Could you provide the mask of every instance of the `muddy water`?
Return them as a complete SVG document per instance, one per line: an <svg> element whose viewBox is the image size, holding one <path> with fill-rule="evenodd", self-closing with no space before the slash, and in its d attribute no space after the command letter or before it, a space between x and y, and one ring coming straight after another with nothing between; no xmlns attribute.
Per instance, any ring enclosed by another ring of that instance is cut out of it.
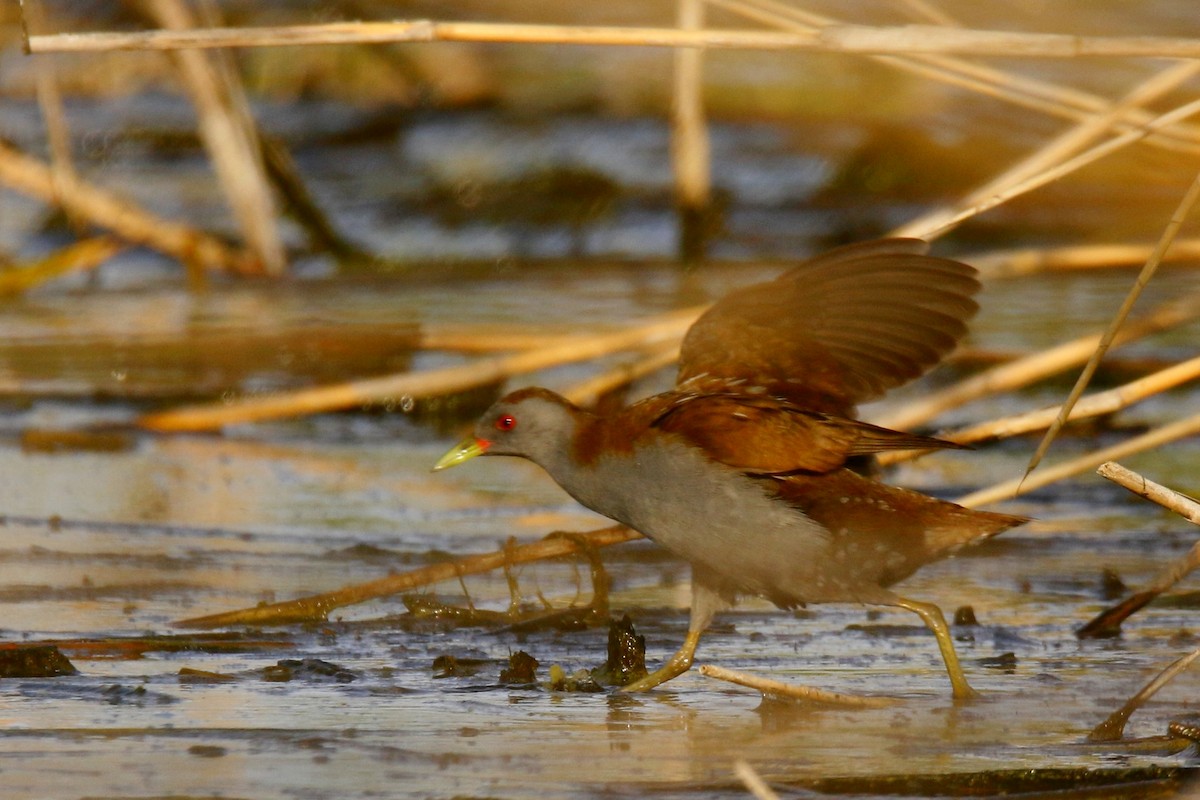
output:
<svg viewBox="0 0 1200 800"><path fill-rule="evenodd" d="M603 629L523 634L410 619L399 599L342 609L328 625L248 633L255 641L202 651L150 647L141 658L113 658L64 643L79 675L1 681L0 767L9 797L176 795L327 797L738 795L731 764L743 758L780 787L836 778L953 774L1053 767L1108 769L1190 766L1194 756L1083 744L1083 736L1155 672L1196 645L1194 611L1178 603L1147 608L1115 640L1079 642L1074 630L1107 604L1101 574L1108 567L1137 587L1192 544L1196 530L1095 477L1083 477L1002 506L1038 520L972 552L921 571L904 585L905 593L953 609L971 604L981 624L956 628L957 647L983 700L955 707L931 636L909 614L830 605L788 615L753 601L722 617L701 645L700 661L839 691L899 696L900 705L872 711L819 710L764 704L757 694L689 674L648 695L570 694L499 683L499 672L516 649L567 672L601 665L606 645ZM586 529L602 522L571 503L543 474L523 463L489 460L434 477L427 468L454 438L395 409L235 428L222 436L137 437L120 452L35 452L21 446L18 431L126 419L142 406L127 400L93 401L66 392L57 399L8 402L2 415L0 607L6 641L171 635L174 620L327 590L558 529ZM770 273L771 267L710 267L683 276L671 269L614 267L580 275L544 268L468 281L382 282L219 288L199 296L173 288L108 293L102 310L84 294L41 294L11 305L3 321L8 347L69 340L75 357L57 377L85 385L107 354L78 343L149 307L158 311L142 328L168 339L190 325L235 326L251 313L263 329L300 318L436 324L456 321L467 306L477 322L502 323L547 310L549 323L580 317L601 325L676 307ZM1025 349L1082 332L1105 319L1130 278L1128 274L1039 277L989 285L971 345ZM686 627L687 568L642 542L607 551L615 612L630 612L655 663L675 649ZM950 498L1019 472L1032 444L1021 441L927 459L894 471L893 480ZM1167 421L1200 403L1192 388L1118 416L1114 428L1066 438L1052 454L1059 459L1131 435L1130 427ZM590 595L584 564L556 562L517 570L523 600L583 604ZM1130 736L1164 735L1168 722L1194 714L1198 676L1186 673L1130 721ZM1200 450L1192 439L1126 463L1194 494ZM431 588L440 600L501 611L510 601L504 576L493 573ZM1065 389L1051 384L955 413L976 418L1041 404ZM1187 354L1200 332L1194 324L1130 350L1173 359ZM267 680L263 671L283 659L319 659L341 668L335 675L297 669L290 683ZM431 664L442 653L483 660L474 676L437 678ZM1152 288L1148 305L1194 285L1192 272L1168 270ZM585 372L575 367L535 376L539 382L560 386ZM885 789L853 783L825 790L873 797ZM182 667L232 677L203 683L180 677ZM138 383L138 363L129 362L124 382ZM936 782L910 794L951 792ZM1069 324L1057 311L1071 297ZM417 366L450 358L419 356Z"/></svg>

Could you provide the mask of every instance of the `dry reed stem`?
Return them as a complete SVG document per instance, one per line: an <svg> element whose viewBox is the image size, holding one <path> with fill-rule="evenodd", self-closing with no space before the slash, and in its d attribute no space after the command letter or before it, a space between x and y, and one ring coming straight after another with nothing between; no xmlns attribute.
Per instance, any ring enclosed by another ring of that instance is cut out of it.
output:
<svg viewBox="0 0 1200 800"><path fill-rule="evenodd" d="M675 180L676 203L682 208L703 209L709 205L711 187L710 166L711 152L703 105L703 50L696 48L680 48L674 52L674 74L673 79L671 157ZM682 31L702 31L704 23L704 0L678 0L677 20Z"/></svg>
<svg viewBox="0 0 1200 800"><path fill-rule="evenodd" d="M733 765L733 770L735 775L756 800L779 800L778 796L746 761L738 758Z"/></svg>
<svg viewBox="0 0 1200 800"><path fill-rule="evenodd" d="M1090 732L1086 740L1092 742L1104 742L1117 741L1122 738L1125 726L1130 716L1149 699L1200 656L1199 648L1175 661L1147 684L1120 708Z"/></svg>
<svg viewBox="0 0 1200 800"><path fill-rule="evenodd" d="M699 668L699 672L704 676L733 683L760 691L764 696L846 708L884 708L900 703L899 698L852 695L824 690L813 687L793 685L713 665L704 665Z"/></svg>
<svg viewBox="0 0 1200 800"><path fill-rule="evenodd" d="M934 231L945 232L948 221L957 218L963 209L985 207L988 199L1026 182L1034 181L1039 174L1057 166L1111 129L1132 110L1152 102L1200 72L1200 62L1189 61L1175 64L1143 81L1123 98L1102 112L1086 117L1030 154L1008 169L958 200L954 206L933 209L898 229L894 235L925 238Z"/></svg>
<svg viewBox="0 0 1200 800"><path fill-rule="evenodd" d="M241 114L247 106L230 71L219 69L217 63L206 54L192 50L183 50L170 53L198 116L200 133L233 215L251 251L257 255L268 275L281 275L286 267L286 259L277 223L275 204L267 181L256 130L252 121ZM155 21L165 29L181 32L197 29L196 21L181 0L142 0L141 4Z"/></svg>
<svg viewBox="0 0 1200 800"><path fill-rule="evenodd" d="M995 251L975 256L970 259L971 264L977 268L984 279L1012 278L1058 270L1102 269L1146 264L1155 245L1143 244L1097 244L1047 248L1030 248L1017 250ZM1178 239L1164 257L1164 263L1200 262L1200 239Z"/></svg>
<svg viewBox="0 0 1200 800"><path fill-rule="evenodd" d="M1116 636L1123 621L1171 588L1200 565L1200 540L1182 557L1175 560L1143 589L1131 595L1115 605L1105 609L1076 632L1081 639ZM1200 503L1180 493L1152 481L1114 462L1106 462L1097 469L1097 473L1136 494L1175 512L1194 524L1200 525Z"/></svg>
<svg viewBox="0 0 1200 800"><path fill-rule="evenodd" d="M565 388L559 394L579 406L586 407L594 406L603 395L629 384L636 380L673 364L679 359L679 343L670 343L664 347L632 363L622 364Z"/></svg>
<svg viewBox="0 0 1200 800"><path fill-rule="evenodd" d="M1146 433L1115 445L1048 467L1027 477L1009 480L964 496L955 502L970 508L981 506L1015 497L1094 468L1107 461L1115 460L1200 433L1200 413L1153 429Z"/></svg>
<svg viewBox="0 0 1200 800"><path fill-rule="evenodd" d="M247 274L262 272L255 258L246 253L233 250L216 238L190 227L155 216L129 201L83 181L78 181L66 195L58 196L53 169L41 161L23 154L0 141L0 183L51 204L60 204L65 212L112 231L129 242L146 246L164 253L184 263L194 262L205 268Z"/></svg>
<svg viewBox="0 0 1200 800"><path fill-rule="evenodd" d="M873 421L883 426L904 430L924 424L943 412L988 395L1020 388L1083 363L1094 350L1102 335L1098 333L1078 338L1051 348L990 369L938 391L931 393ZM1136 320L1121 331L1113 344L1122 345L1141 337L1162 331L1191 320L1200 314L1200 294L1160 305L1144 317Z"/></svg>
<svg viewBox="0 0 1200 800"><path fill-rule="evenodd" d="M1061 429L1075 404L1085 390L1099 365L1145 287L1152 278L1187 217L1200 199L1200 174L1197 174L1166 227L1159 241L1084 367L1055 419L1046 432L1027 465L1025 474L1029 475L1038 465Z"/></svg>
<svg viewBox="0 0 1200 800"><path fill-rule="evenodd" d="M1075 421L1113 413L1148 398L1169 390L1200 377L1200 357L1196 357L1122 385L1083 398L1070 413L1069 421ZM981 441L1007 438L1046 429L1060 413L1060 405L1009 416L938 434L941 438L961 444L970 444ZM885 466L911 460L928 451L898 451L878 454L876 458L880 465Z"/></svg>
<svg viewBox="0 0 1200 800"><path fill-rule="evenodd" d="M1137 473L1114 462L1106 462L1097 469L1097 473L1139 496L1151 501L1178 514L1193 524L1200 525L1200 502L1176 491L1149 480Z"/></svg>
<svg viewBox="0 0 1200 800"><path fill-rule="evenodd" d="M397 397L421 398L454 392L504 381L516 375L598 357L622 350L646 346L680 337L704 308L693 308L657 317L637 327L554 344L535 350L477 360L464 365L416 373L406 373L226 403L194 405L146 415L137 420L136 424L148 430L171 432L211 430L229 425L345 409Z"/></svg>
<svg viewBox="0 0 1200 800"><path fill-rule="evenodd" d="M874 60L908 73L996 98L1028 109L1071 120L1102 112L1110 106L1110 99L1070 87L950 56L915 55L911 56L873 56ZM838 24L837 20L788 5L777 0L709 0L709 4L729 10L744 17L792 31L807 32ZM1200 127L1178 123L1171 129L1154 134L1146 141L1166 149L1190 153L1200 152ZM1143 125L1151 119L1150 113L1132 108L1117 128L1122 131Z"/></svg>
<svg viewBox="0 0 1200 800"><path fill-rule="evenodd" d="M439 41L745 49L788 50L866 54L956 54L1013 58L1076 58L1085 57L1160 58L1200 58L1200 38L1153 36L1092 36L953 28L925 25L882 27L849 24L825 26L813 34L714 29L690 31L667 28L577 26L408 20L384 22L355 22L249 28L226 27L200 30L31 35L28 42L31 53L127 50L166 50L196 48Z"/></svg>
<svg viewBox="0 0 1200 800"><path fill-rule="evenodd" d="M173 626L189 628L213 628L248 625L253 626L283 625L326 621L330 612L338 608L386 597L427 585L509 566L569 555L641 538L636 531L617 525L584 533L565 536L551 536L533 543L511 546L494 552L460 558L452 562L436 564L323 593L281 602L176 621Z"/></svg>
<svg viewBox="0 0 1200 800"><path fill-rule="evenodd" d="M103 236L81 240L59 249L30 265L17 269L0 272L0 297L16 295L68 273L93 269L123 249L124 245L113 237Z"/></svg>

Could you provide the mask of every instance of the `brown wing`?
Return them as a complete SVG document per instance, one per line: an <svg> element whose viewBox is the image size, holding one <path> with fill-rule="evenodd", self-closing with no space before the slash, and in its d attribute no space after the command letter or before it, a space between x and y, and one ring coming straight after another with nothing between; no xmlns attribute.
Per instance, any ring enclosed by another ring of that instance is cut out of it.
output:
<svg viewBox="0 0 1200 800"><path fill-rule="evenodd" d="M679 394L668 404L663 405L664 411L653 423L655 427L683 436L701 448L714 460L755 474L805 472L824 473L841 467L849 457L903 449L962 448L956 444L929 437L899 432L861 422L800 409L767 397L705 395L701 396Z"/></svg>
<svg viewBox="0 0 1200 800"><path fill-rule="evenodd" d="M840 413L922 375L952 350L967 330L966 322L979 308L970 297L980 288L973 267L954 261L925 255L929 245L918 239L890 239L839 248L810 260L774 280L733 292L715 304L692 326L683 342L677 383L681 389L702 393L762 393L786 399L799 406Z"/></svg>

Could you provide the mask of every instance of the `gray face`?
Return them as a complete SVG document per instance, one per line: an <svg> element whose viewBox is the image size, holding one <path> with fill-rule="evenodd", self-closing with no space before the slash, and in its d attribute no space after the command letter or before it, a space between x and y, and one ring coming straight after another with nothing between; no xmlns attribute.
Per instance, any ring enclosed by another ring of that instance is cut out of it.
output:
<svg viewBox="0 0 1200 800"><path fill-rule="evenodd" d="M506 396L496 403L477 422L474 431L475 438L488 443L484 454L526 457L548 470L570 451L570 440L575 428L574 409L560 397L544 389L524 389Z"/></svg>

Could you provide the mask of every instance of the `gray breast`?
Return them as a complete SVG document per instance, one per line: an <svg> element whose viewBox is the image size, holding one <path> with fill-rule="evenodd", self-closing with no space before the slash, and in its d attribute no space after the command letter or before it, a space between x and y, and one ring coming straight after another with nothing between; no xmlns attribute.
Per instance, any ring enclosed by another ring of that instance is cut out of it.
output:
<svg viewBox="0 0 1200 800"><path fill-rule="evenodd" d="M586 506L634 528L686 561L704 566L722 577L731 591L761 595L783 605L849 599L847 583L840 578L829 531L813 520L769 493L764 483L748 478L735 469L711 461L700 450L676 436L659 433L634 449L631 459L628 454L599 457L586 481L560 481L565 489Z"/></svg>

